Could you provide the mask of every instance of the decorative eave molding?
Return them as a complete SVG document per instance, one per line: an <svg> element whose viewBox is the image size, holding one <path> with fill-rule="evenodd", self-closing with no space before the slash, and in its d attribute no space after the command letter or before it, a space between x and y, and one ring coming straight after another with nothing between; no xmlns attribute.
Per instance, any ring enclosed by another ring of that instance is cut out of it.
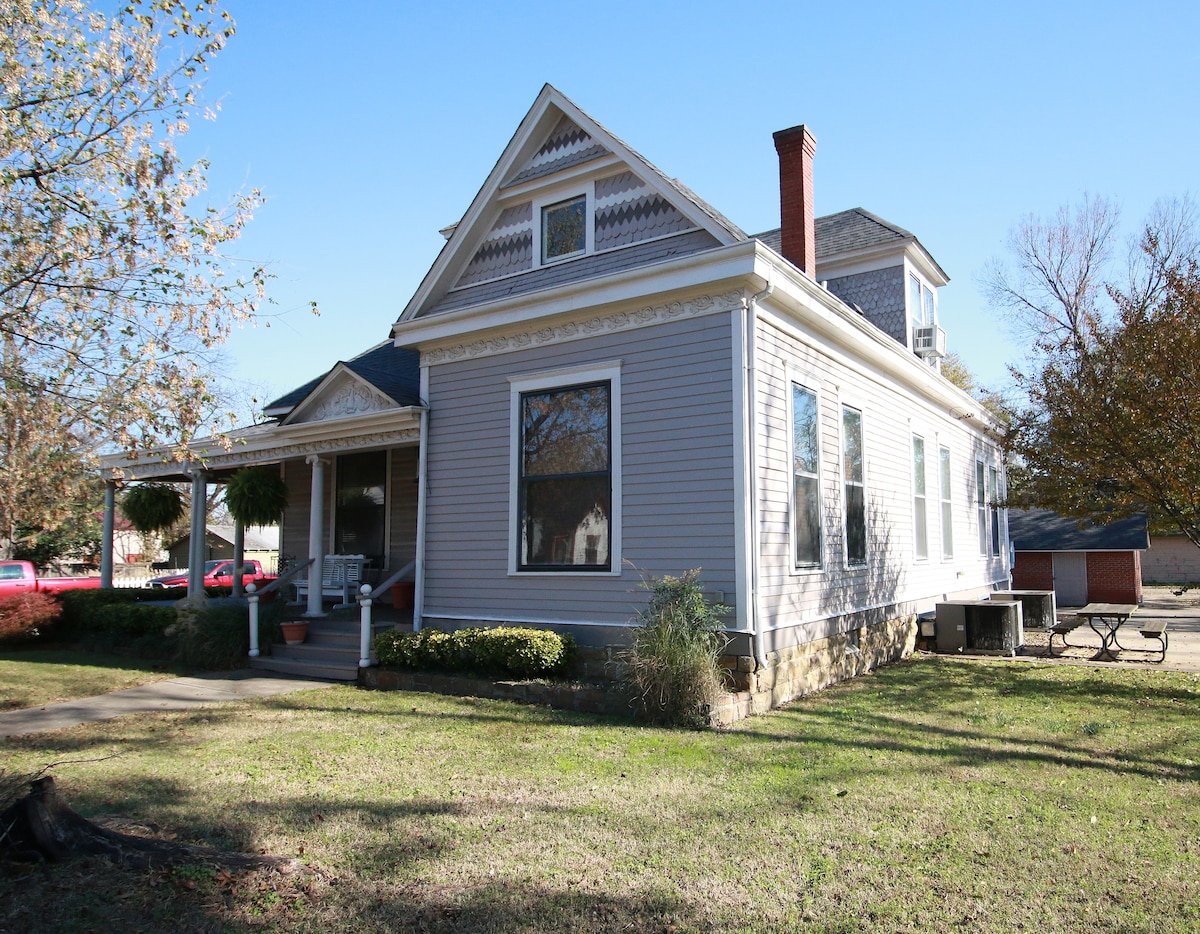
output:
<svg viewBox="0 0 1200 934"><path fill-rule="evenodd" d="M736 289L715 295L702 295L682 300L600 315L586 315L531 329L517 326L499 331L475 341L423 348L421 352L421 366L425 367L457 360L474 359L535 347L551 346L594 336L621 332L652 326L673 320L729 312L741 308L744 296L743 290Z"/></svg>
<svg viewBox="0 0 1200 934"><path fill-rule="evenodd" d="M203 470L216 471L249 465L268 464L313 454L340 453L377 447L417 445L420 439L419 409L407 408L401 410L355 416L345 419L289 426L272 426L249 437L230 437L230 448L215 439L205 439L192 445L186 461L174 460L168 447L131 459L121 454L100 457L100 468L104 475L129 480L177 478L183 476L189 467L198 466Z"/></svg>
<svg viewBox="0 0 1200 934"><path fill-rule="evenodd" d="M400 408L398 403L343 363L339 363L309 395L284 418L283 424L290 425L306 424L386 411Z"/></svg>

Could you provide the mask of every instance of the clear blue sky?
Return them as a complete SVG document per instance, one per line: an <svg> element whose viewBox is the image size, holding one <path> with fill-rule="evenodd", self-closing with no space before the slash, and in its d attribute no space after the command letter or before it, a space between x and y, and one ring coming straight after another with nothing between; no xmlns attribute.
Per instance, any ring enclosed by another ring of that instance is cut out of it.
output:
<svg viewBox="0 0 1200 934"><path fill-rule="evenodd" d="M976 280L988 258L1002 254L1008 229L1027 213L1048 214L1088 192L1116 198L1131 234L1157 198L1197 192L1200 161L1200 3L1020 2L1005 3L611 2L600 4L526 3L227 0L239 32L212 65L204 98L222 105L216 122L194 121L187 151L211 158L210 193L216 202L240 188L259 187L268 199L234 252L271 267L272 326L235 332L228 346L231 378L252 386L263 403L383 339L444 242L437 229L458 220L545 81L554 85L669 175L679 178L751 234L778 225L778 179L771 132L805 122L818 137L814 184L819 215L860 206L914 232L953 279L940 296L940 320L949 342L986 385L998 386L1022 353L985 303ZM322 308L318 319L306 310L310 300Z"/></svg>

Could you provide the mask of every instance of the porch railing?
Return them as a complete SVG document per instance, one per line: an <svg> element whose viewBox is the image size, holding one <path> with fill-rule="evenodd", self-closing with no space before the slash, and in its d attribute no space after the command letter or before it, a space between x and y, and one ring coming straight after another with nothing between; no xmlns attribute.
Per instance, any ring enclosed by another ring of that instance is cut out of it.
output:
<svg viewBox="0 0 1200 934"><path fill-rule="evenodd" d="M247 585L247 596L249 612L249 640L250 644L249 657L258 657L260 653L259 642L259 602L261 597L276 591L288 583L301 572L306 570L314 563L315 559L311 558L296 565L258 591L256 584L252 582Z"/></svg>
<svg viewBox="0 0 1200 934"><path fill-rule="evenodd" d="M374 587L369 584L362 585L358 599L360 607L360 651L359 668L365 668L371 666L372 616L373 592L384 592L394 584L411 572L415 567L415 559L398 570L385 580Z"/></svg>

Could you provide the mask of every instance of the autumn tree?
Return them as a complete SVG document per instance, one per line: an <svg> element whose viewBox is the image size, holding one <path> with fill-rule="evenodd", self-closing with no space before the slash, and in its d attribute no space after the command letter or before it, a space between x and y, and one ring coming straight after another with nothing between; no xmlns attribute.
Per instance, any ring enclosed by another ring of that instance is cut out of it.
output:
<svg viewBox="0 0 1200 934"><path fill-rule="evenodd" d="M52 528L67 516L84 476L80 456L109 444L133 449L167 440L186 444L211 406L209 366L234 322L252 315L263 293L264 271L240 268L224 252L261 201L256 191L217 207L205 199L207 163L181 160L176 145L198 110L199 78L233 33L232 20L213 3L175 0L135 0L110 16L90 9L82 0L9 0L0 9L0 555L8 550L18 526Z"/></svg>
<svg viewBox="0 0 1200 934"><path fill-rule="evenodd" d="M1139 510L1171 525L1200 546L1200 271L1194 208L1186 199L1157 206L1118 275L1114 262L1115 211L1106 202L1090 199L1077 212L1064 212L1049 223L1027 222L1014 237L1017 278L992 278L993 299L1020 314L1034 335L1032 364L1013 373L1027 400L1014 419L1007 442L1015 463L1009 477L1012 500L1103 523Z"/></svg>

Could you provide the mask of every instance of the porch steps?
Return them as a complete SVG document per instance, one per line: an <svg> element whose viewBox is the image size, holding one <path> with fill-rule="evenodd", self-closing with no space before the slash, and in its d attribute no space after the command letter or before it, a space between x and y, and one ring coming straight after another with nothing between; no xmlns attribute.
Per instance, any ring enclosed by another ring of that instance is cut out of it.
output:
<svg viewBox="0 0 1200 934"><path fill-rule="evenodd" d="M270 654L249 659L249 667L253 669L281 672L319 679L342 681L356 681L358 676L360 624L356 621L346 620L313 619L304 621L308 623L308 634L305 642L299 645L271 644ZM393 628L395 624L390 622L376 622L371 626L374 633Z"/></svg>

